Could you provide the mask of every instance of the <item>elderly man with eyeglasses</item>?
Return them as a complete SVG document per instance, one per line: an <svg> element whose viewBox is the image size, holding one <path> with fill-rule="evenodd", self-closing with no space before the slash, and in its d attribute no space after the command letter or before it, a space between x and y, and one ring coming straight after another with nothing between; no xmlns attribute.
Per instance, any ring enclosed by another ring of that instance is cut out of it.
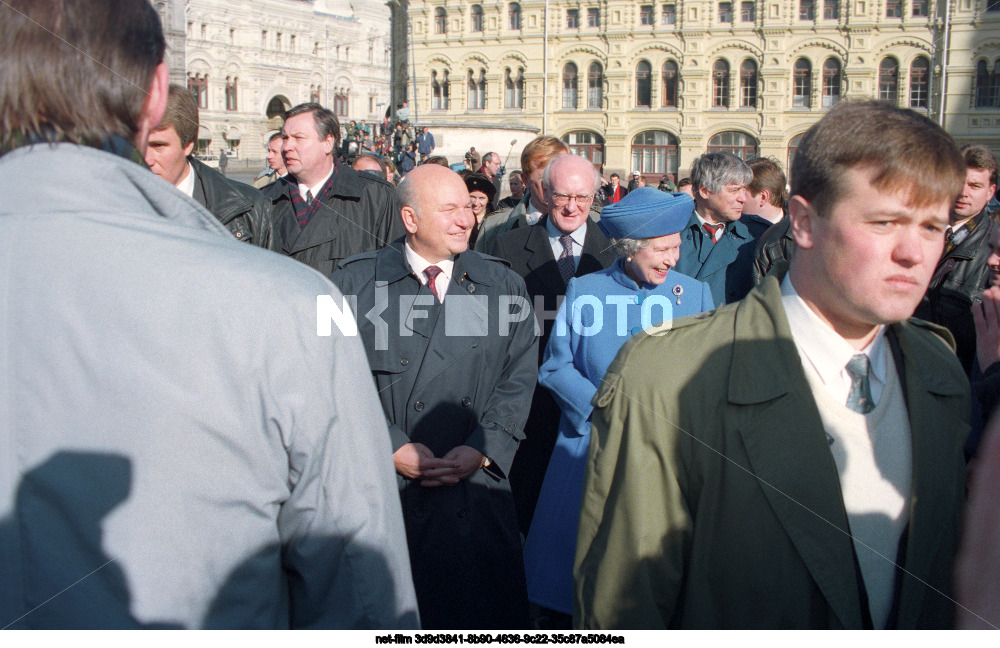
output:
<svg viewBox="0 0 1000 648"><path fill-rule="evenodd" d="M569 280L609 267L616 260L616 253L589 213L600 184L600 176L591 161L578 156L567 155L553 158L546 166L542 178L542 194L551 211L535 225L514 229L498 236L492 254L509 261L513 270L524 278L541 330L539 342L540 360ZM544 476L556 439L561 410L545 388L536 388L525 430L526 439L520 445L511 471L511 486L515 497L522 533L527 533Z"/></svg>

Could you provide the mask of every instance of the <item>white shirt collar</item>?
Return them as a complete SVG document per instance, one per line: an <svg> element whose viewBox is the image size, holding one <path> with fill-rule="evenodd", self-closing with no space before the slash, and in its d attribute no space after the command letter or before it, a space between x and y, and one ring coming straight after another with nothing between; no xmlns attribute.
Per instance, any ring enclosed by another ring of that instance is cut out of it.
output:
<svg viewBox="0 0 1000 648"><path fill-rule="evenodd" d="M726 223L712 224L695 211L695 215L699 222L700 226L703 226L707 224L713 227L719 226L713 238L713 241L718 242L718 241L726 230ZM706 234L707 236L707 231L702 227Z"/></svg>
<svg viewBox="0 0 1000 648"><path fill-rule="evenodd" d="M862 353L868 356L870 364L869 378L873 401L877 402L886 383L887 353L885 338L885 326L880 326L873 340L860 352L853 347L813 311L797 293L791 281L790 275L786 275L781 284L782 302L795 343L803 363L809 362L813 367L832 397L838 401L846 403L850 390L852 379L845 366L855 354Z"/></svg>
<svg viewBox="0 0 1000 648"><path fill-rule="evenodd" d="M187 166L187 176L175 187L189 197L193 197L193 193L195 185L195 176L194 169L188 161Z"/></svg>
<svg viewBox="0 0 1000 648"><path fill-rule="evenodd" d="M537 209L529 198L525 214L527 224L532 225L536 224L544 215L544 213Z"/></svg>
<svg viewBox="0 0 1000 648"><path fill-rule="evenodd" d="M410 247L407 240L404 244L404 252L406 260L421 284L427 285L428 279L424 272L425 269L431 265L435 265L440 268L442 272L435 281L435 286L437 290L439 301L443 302L445 294L453 276L454 266L454 258L445 260L432 264L423 258Z"/></svg>
<svg viewBox="0 0 1000 648"><path fill-rule="evenodd" d="M316 185L308 186L302 183L298 183L298 188L301 196L305 199L306 197L307 191L311 191L314 198L318 196L320 190L327 181L333 174L335 167L331 167L330 172L320 181Z"/></svg>
<svg viewBox="0 0 1000 648"><path fill-rule="evenodd" d="M578 255L582 250L585 240L587 228L587 223L588 217L579 228L570 234L574 244L574 254ZM556 228L550 216L546 221L546 230L550 240L555 242L561 251L561 244L558 239L564 234Z"/></svg>

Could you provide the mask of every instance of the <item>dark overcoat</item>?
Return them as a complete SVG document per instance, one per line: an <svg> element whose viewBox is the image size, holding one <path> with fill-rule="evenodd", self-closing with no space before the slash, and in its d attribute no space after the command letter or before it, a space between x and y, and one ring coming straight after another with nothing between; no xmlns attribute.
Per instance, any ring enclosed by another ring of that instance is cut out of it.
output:
<svg viewBox="0 0 1000 648"><path fill-rule="evenodd" d="M304 229L299 226L292 201L292 191L299 191L294 177L290 174L265 187L261 192L271 200L276 250L316 269L326 276L333 272L340 261L360 253L379 249L404 233L399 207L393 185L371 174L361 175L345 164L337 164L332 188L316 197L322 202Z"/></svg>
<svg viewBox="0 0 1000 648"><path fill-rule="evenodd" d="M527 602L518 527L507 475L519 444L537 376L537 353L533 319L524 282L500 260L470 251L459 254L443 305L418 280L405 260L402 237L383 249L345 260L331 278L346 296L356 296L356 318L389 426L394 451L407 442L423 443L439 458L458 445L472 446L493 463L455 486L427 487L400 477L400 488L414 579L424 628L450 629L527 627Z"/></svg>

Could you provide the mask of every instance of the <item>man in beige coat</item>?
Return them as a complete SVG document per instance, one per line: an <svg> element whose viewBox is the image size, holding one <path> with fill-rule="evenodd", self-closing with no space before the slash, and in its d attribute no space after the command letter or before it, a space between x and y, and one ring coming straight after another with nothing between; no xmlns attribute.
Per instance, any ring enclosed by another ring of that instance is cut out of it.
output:
<svg viewBox="0 0 1000 648"><path fill-rule="evenodd" d="M954 609L949 593L964 491L962 444L968 431L968 387L945 330L909 318L925 290L943 246L949 207L964 178L964 165L951 138L927 119L909 111L869 102L852 102L835 108L805 135L793 167L792 230L799 249L789 270L770 276L744 300L703 316L674 323L673 330L638 334L620 352L597 396L576 556L575 625L586 628L888 628L951 627Z"/></svg>

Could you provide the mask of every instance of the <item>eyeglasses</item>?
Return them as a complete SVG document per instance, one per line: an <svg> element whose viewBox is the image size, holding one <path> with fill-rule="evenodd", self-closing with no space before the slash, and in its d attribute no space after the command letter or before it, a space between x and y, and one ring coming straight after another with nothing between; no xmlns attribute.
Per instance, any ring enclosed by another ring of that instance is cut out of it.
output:
<svg viewBox="0 0 1000 648"><path fill-rule="evenodd" d="M594 197L594 194L582 195L571 195L556 193L552 193L552 200L555 205L561 207L566 205L575 200L578 205L584 205L592 201Z"/></svg>

